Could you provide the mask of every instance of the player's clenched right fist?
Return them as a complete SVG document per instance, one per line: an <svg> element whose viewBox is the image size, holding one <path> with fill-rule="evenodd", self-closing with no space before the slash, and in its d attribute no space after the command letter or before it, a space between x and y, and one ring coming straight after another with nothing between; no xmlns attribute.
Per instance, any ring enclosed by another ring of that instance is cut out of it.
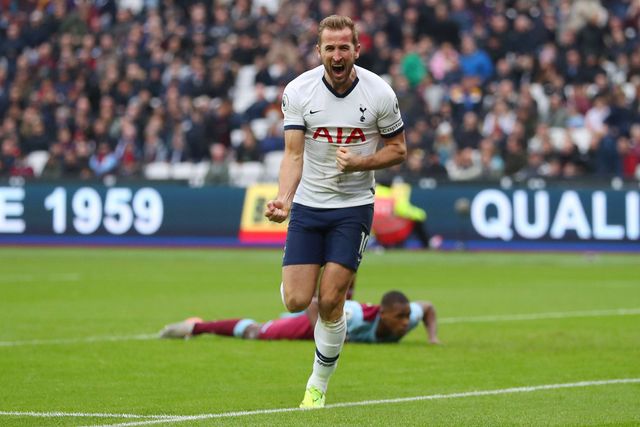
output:
<svg viewBox="0 0 640 427"><path fill-rule="evenodd" d="M267 203L265 211L265 215L270 221L274 222L281 223L287 219L289 214L289 208L285 206L283 202L279 200L272 200Z"/></svg>

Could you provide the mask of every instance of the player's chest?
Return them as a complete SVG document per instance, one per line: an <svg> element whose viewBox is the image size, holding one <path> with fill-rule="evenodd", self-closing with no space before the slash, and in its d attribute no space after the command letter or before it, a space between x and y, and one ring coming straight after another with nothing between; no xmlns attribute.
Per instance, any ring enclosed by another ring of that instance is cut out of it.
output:
<svg viewBox="0 0 640 427"><path fill-rule="evenodd" d="M371 105L365 101L359 102L346 102L342 99L327 100L323 99L312 99L305 107L303 115L308 134L311 138L320 142L340 143L364 142L367 137L377 132L377 118Z"/></svg>
<svg viewBox="0 0 640 427"><path fill-rule="evenodd" d="M375 127L377 120L375 110L369 101L363 98L359 99L355 99L337 98L333 96L329 97L313 97L306 102L303 111L303 118L307 127L330 126L368 127Z"/></svg>

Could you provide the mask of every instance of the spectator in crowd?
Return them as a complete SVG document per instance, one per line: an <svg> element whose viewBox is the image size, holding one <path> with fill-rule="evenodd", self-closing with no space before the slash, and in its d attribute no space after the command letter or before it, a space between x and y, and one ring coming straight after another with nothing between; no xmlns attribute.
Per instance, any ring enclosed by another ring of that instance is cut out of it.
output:
<svg viewBox="0 0 640 427"><path fill-rule="evenodd" d="M171 137L171 144L169 150L169 154L168 158L169 162L173 164L185 162L189 160L190 156L182 127L178 125L174 127Z"/></svg>
<svg viewBox="0 0 640 427"><path fill-rule="evenodd" d="M556 127L563 128L567 127L569 116L567 109L564 104L563 99L561 94L554 92L549 97L549 107L546 115L543 120L550 127Z"/></svg>
<svg viewBox="0 0 640 427"><path fill-rule="evenodd" d="M402 175L405 182L415 185L419 183L420 179L426 175L426 156L424 151L420 149L413 149L410 153L405 163L402 165L403 169ZM388 183L384 185L388 185Z"/></svg>
<svg viewBox="0 0 640 427"><path fill-rule="evenodd" d="M261 162L263 156L258 142L254 133L249 124L244 124L242 127L242 140L240 144L233 148L234 156L234 160L239 163L250 162Z"/></svg>
<svg viewBox="0 0 640 427"><path fill-rule="evenodd" d="M429 178L442 179L448 179L448 173L446 168L441 162L439 152L431 150L427 154L427 158L426 165L424 169L424 176Z"/></svg>
<svg viewBox="0 0 640 427"><path fill-rule="evenodd" d="M230 183L229 164L227 149L223 144L216 143L209 146L210 158L210 163L209 168L205 177L205 182L214 185L227 185Z"/></svg>
<svg viewBox="0 0 640 427"><path fill-rule="evenodd" d="M454 139L459 150L461 149L470 148L475 150L478 149L482 136L479 131L479 126L477 114L473 111L469 111L464 114L462 124L461 126L455 128L454 133Z"/></svg>
<svg viewBox="0 0 640 427"><path fill-rule="evenodd" d="M483 138L480 143L479 147L480 157L480 161L482 170L481 177L490 180L499 178L503 175L504 169L504 161L497 149L496 144L491 138Z"/></svg>
<svg viewBox="0 0 640 427"><path fill-rule="evenodd" d="M102 142L98 147L95 153L89 158L89 165L95 176L100 177L115 172L119 162L116 154L111 149L108 143Z"/></svg>
<svg viewBox="0 0 640 427"><path fill-rule="evenodd" d="M459 64L459 54L451 43L445 41L433 54L429 62L429 69L436 81L442 81L446 76L457 68Z"/></svg>
<svg viewBox="0 0 640 427"><path fill-rule="evenodd" d="M497 100L492 109L485 117L482 126L482 134L486 137L490 137L496 141L509 136L514 130L516 123L516 114L508 105L504 100Z"/></svg>
<svg viewBox="0 0 640 427"><path fill-rule="evenodd" d="M634 177L631 172L636 144L630 129L640 122L640 7L636 2L599 0L543 2L532 7L526 2L460 0L415 2L306 2L285 0L278 9L243 1L231 2L133 0L111 1L13 2L21 6L0 12L0 142L9 154L17 148L20 156L2 154L2 175L9 175L10 164L34 151L48 151L54 158L44 175L50 177L88 178L98 176L89 166L89 158L100 158L102 146L117 147L127 120L136 128L136 144L115 149L121 165L108 173L134 175L152 161L190 162L210 161L210 146L218 142L231 149L231 132L254 120L274 117L269 126L281 126L280 99L270 99L296 75L319 64L315 48L317 20L334 13L357 16L362 40L360 63L390 81L398 96L407 132L422 131L420 121L428 121L433 133L433 146L414 146L423 152L425 177L433 158L438 172L468 140L478 150L478 135L470 138L464 122L475 114L482 138L491 137L494 149L479 149L483 172L478 179L495 179L538 162L540 153L527 146L543 121L548 127L587 131L592 148L567 162L567 147L544 146L542 176L584 175ZM267 140L257 142L263 153L281 147L281 130L270 128ZM519 126L525 129L520 151L508 148L509 135ZM453 126L453 132L436 135L442 122ZM255 102L237 102L255 92Z"/></svg>
<svg viewBox="0 0 640 427"><path fill-rule="evenodd" d="M482 174L482 166L480 154L478 151L471 148L465 148L455 152L453 157L448 160L446 164L446 169L451 180L458 181L467 181L479 178Z"/></svg>
<svg viewBox="0 0 640 427"><path fill-rule="evenodd" d="M523 145L516 135L510 135L506 140L506 152L504 156L505 160L504 165L504 174L507 176L514 176L526 166L527 162L527 156L525 151Z"/></svg>
<svg viewBox="0 0 640 427"><path fill-rule="evenodd" d="M483 50L478 48L474 39L471 35L465 35L462 39L462 44L460 60L461 68L464 76L471 76L478 77L483 84L493 75L494 67L488 54Z"/></svg>
<svg viewBox="0 0 640 427"><path fill-rule="evenodd" d="M16 137L10 136L6 136L2 141L0 148L0 175L8 176L13 168L15 164L17 159L20 155L20 150L18 142Z"/></svg>
<svg viewBox="0 0 640 427"><path fill-rule="evenodd" d="M267 135L263 139L259 141L261 153L265 154L272 151L284 151L284 138L283 125L281 120L276 120L271 123L267 131Z"/></svg>
<svg viewBox="0 0 640 427"><path fill-rule="evenodd" d="M49 155L41 173L41 177L45 179L49 179L53 180L62 178L63 174L64 165L63 164L64 155L63 146L59 143L55 143L51 145L49 151Z"/></svg>

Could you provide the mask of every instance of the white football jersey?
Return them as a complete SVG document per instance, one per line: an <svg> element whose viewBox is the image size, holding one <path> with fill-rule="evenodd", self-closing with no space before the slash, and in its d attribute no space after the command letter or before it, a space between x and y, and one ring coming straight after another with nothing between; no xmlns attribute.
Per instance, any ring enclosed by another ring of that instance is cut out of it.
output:
<svg viewBox="0 0 640 427"><path fill-rule="evenodd" d="M359 66L355 66L357 78L350 89L343 94L338 94L324 78L324 69L322 65L302 74L287 85L284 91L282 103L285 130L298 129L305 131L305 141L302 177L293 201L306 206L324 208L350 207L374 203L374 171L340 172L336 160L337 147L346 146L358 154L365 156L374 154L382 137L391 137L403 131L403 124L397 100L392 88L379 76Z"/></svg>

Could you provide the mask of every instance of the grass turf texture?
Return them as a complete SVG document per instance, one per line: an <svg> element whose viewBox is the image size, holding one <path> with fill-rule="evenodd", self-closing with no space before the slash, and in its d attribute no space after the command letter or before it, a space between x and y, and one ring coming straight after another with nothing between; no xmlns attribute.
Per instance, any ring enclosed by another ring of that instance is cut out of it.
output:
<svg viewBox="0 0 640 427"><path fill-rule="evenodd" d="M263 322L283 311L279 293L281 251L121 249L34 249L0 248L0 308L0 411L70 412L186 415L295 407L301 400L313 357L313 342L262 342L210 336L187 340L130 340L28 345L6 345L20 341L154 334L165 324L195 315L207 318L250 317ZM384 252L366 254L356 289L356 300L377 303L384 290L401 289L412 299L433 300L443 321L440 330L441 346L426 345L426 332L420 326L397 345L347 344L330 386L326 404L622 378L640 378L640 315L585 317L512 321L445 323L455 317L640 308L640 263L636 255ZM537 391L531 393L473 397L201 420L158 425L474 425L640 425L640 384L617 384L593 387ZM121 418L37 418L0 415L1 426L101 425L141 421Z"/></svg>

